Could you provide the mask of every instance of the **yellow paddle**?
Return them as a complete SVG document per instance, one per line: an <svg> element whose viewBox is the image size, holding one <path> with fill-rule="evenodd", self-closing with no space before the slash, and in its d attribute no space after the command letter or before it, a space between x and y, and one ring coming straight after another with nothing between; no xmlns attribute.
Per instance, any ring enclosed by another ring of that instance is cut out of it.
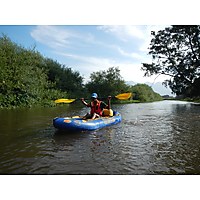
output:
<svg viewBox="0 0 200 200"><path fill-rule="evenodd" d="M58 99L53 102L57 103L71 103L75 101L77 99Z"/></svg>
<svg viewBox="0 0 200 200"><path fill-rule="evenodd" d="M124 93L120 94L114 97L120 100L125 100L129 99L132 95L132 93Z"/></svg>
<svg viewBox="0 0 200 200"><path fill-rule="evenodd" d="M128 100L132 95L132 93L121 93L123 94L119 94L114 97L118 99L121 100ZM71 103L75 101L77 99L58 99L53 102L57 103Z"/></svg>

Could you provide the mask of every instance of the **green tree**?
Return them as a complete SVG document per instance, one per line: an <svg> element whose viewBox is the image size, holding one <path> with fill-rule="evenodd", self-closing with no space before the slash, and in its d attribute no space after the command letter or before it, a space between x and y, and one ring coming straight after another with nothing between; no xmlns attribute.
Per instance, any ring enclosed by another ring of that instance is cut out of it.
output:
<svg viewBox="0 0 200 200"><path fill-rule="evenodd" d="M45 60L45 68L47 72L48 80L53 83L55 88L68 93L70 97L74 96L75 97L81 95L83 92L84 94L83 87L83 78L78 71L74 71L70 68L65 66L66 65L62 65L56 61L48 58L46 59Z"/></svg>
<svg viewBox="0 0 200 200"><path fill-rule="evenodd" d="M8 38L8 37L4 36L0 38L0 99L0 106L18 106L23 104L26 105L30 105L36 101L40 101L42 98L43 90L48 87L48 84L46 75L42 68L39 68L40 63L42 63L43 59L41 55L33 49L31 50L27 50L20 46L14 43Z"/></svg>
<svg viewBox="0 0 200 200"><path fill-rule="evenodd" d="M125 92L127 91L129 87L125 84L125 82L121 76L120 74L120 70L116 67L112 67L107 70L104 70L96 72L91 73L90 78L91 80L85 85L87 89L90 93L95 92L97 92L100 97L111 95L114 96L120 93Z"/></svg>
<svg viewBox="0 0 200 200"><path fill-rule="evenodd" d="M150 45L150 49L149 53L152 57L153 61L149 64L144 62L142 68L145 72L145 76L149 76L159 74L169 75L170 79L165 81L165 85L169 85L173 92L178 95L191 96L200 96L200 85L198 84L200 81L200 26L195 25L189 26L183 25L179 26L175 25L175 26L168 27L163 30L158 31L156 35L155 32L152 32L152 39Z"/></svg>
<svg viewBox="0 0 200 200"><path fill-rule="evenodd" d="M133 98L136 100L138 100L142 102L149 102L162 100L162 97L157 93L155 93L151 87L145 84L137 84L133 86L132 85L131 90L133 94Z"/></svg>
<svg viewBox="0 0 200 200"><path fill-rule="evenodd" d="M11 107L26 106L30 106L38 104L42 105L51 104L52 100L59 98L66 98L74 96L75 97L80 96L80 93L84 93L83 82L83 78L78 72L66 67L51 59L45 58L38 52L34 49L27 49L11 41L7 36L3 35L0 39L0 107Z"/></svg>

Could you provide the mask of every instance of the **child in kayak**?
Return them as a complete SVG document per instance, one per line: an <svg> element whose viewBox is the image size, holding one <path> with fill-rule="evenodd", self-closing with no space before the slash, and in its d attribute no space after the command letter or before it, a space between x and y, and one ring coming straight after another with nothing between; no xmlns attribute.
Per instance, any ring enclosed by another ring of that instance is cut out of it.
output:
<svg viewBox="0 0 200 200"><path fill-rule="evenodd" d="M88 113L82 118L85 119L93 119L98 118L100 117L105 116L104 109L108 110L108 111L112 112L112 110L110 108L110 104L111 96L108 96L108 105L104 102L97 99L98 97L99 96L95 93L92 93L91 97L92 101L89 103L85 102L84 98L81 98L82 103L86 106L91 108L91 109L90 113ZM114 114L110 113L109 113L110 116Z"/></svg>

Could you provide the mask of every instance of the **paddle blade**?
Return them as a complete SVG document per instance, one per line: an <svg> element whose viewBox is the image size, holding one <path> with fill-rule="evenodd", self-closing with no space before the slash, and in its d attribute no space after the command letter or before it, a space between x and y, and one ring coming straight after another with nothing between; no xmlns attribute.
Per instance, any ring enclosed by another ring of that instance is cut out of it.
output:
<svg viewBox="0 0 200 200"><path fill-rule="evenodd" d="M75 101L77 99L58 99L53 102L57 103L71 103Z"/></svg>
<svg viewBox="0 0 200 200"><path fill-rule="evenodd" d="M125 100L129 99L132 95L132 93L123 93L121 94L120 94L116 96L115 97L120 100Z"/></svg>

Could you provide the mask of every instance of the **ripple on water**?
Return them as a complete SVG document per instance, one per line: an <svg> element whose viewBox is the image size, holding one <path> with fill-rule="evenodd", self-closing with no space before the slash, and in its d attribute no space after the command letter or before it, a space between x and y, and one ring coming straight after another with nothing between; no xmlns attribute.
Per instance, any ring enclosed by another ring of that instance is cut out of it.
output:
<svg viewBox="0 0 200 200"><path fill-rule="evenodd" d="M115 110L118 110L122 115L122 122L116 125L99 130L88 132L75 133L57 132L51 124L53 116L60 114L63 116L77 115L80 111L80 107L75 109L76 105L73 105L73 111L71 106L48 109L45 112L37 111L33 117L34 112L12 113L14 118L11 120L12 115L6 118L5 124L8 120L18 123L6 131L4 125L0 133L1 151L0 160L1 164L0 169L0 174L200 174L200 154L199 150L200 138L200 125L199 121L200 117L200 106L190 106L190 104L175 102L154 102L156 103L117 105L113 105ZM27 119L25 123L20 123L20 116ZM4 118L0 118L4 120L6 116L4 112ZM81 110L82 113L87 110Z"/></svg>

